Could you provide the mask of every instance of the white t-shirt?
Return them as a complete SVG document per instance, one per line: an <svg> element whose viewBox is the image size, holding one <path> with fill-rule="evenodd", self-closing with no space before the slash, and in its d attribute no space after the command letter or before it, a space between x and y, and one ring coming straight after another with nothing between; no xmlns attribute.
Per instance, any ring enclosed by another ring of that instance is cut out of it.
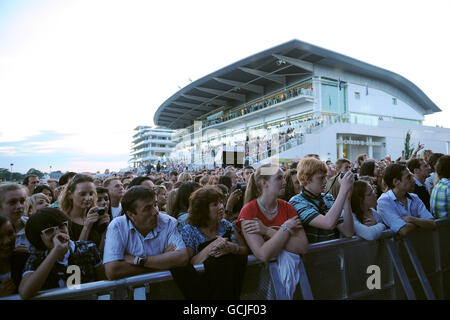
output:
<svg viewBox="0 0 450 320"><path fill-rule="evenodd" d="M121 203L119 203L119 207L111 207L112 217L113 219L119 216L120 216L122 209Z"/></svg>

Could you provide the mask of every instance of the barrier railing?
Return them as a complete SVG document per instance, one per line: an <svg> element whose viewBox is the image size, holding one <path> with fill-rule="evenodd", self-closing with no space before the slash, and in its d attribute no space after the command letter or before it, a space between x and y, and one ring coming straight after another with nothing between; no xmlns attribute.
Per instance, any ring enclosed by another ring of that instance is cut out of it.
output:
<svg viewBox="0 0 450 320"><path fill-rule="evenodd" d="M450 299L450 219L436 220L437 231L419 230L405 238L394 235L391 230L386 230L377 241L367 241L357 237L327 241L310 245L308 253L303 256L300 265L300 283L293 299ZM61 288L41 292L33 299L129 299L133 300L152 299L183 299L183 296L174 282L170 271L161 271L113 281L100 281L80 285L79 289ZM283 290L279 290L283 285L279 280L276 260L264 264L253 255L249 255L241 300L262 300L285 299ZM0 300L12 300L21 299L18 295L0 298ZM203 264L194 266L201 273L204 269ZM378 272L369 272L369 268ZM368 284L373 280L374 286Z"/></svg>

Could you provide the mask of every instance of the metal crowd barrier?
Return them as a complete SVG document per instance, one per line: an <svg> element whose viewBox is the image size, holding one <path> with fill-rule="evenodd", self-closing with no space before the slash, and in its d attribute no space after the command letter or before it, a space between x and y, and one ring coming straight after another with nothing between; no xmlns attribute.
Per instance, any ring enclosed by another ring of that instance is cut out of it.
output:
<svg viewBox="0 0 450 320"><path fill-rule="evenodd" d="M393 300L414 299L450 299L450 219L436 220L437 231L419 230L405 238L394 235L391 230L386 230L380 239L373 241L367 241L357 237L327 241L310 245L308 253L302 257L300 267L300 283L294 295L294 299L387 299ZM113 281L100 281L80 285L79 289L60 288L41 292L33 299L70 300L76 299L103 300L117 299L138 300L182 300L183 296L174 282L170 271L161 271ZM275 259L265 265L253 255L249 255L241 300L262 300L285 299ZM373 273L367 271L371 265L379 268L380 288L369 288L368 283ZM0 300L13 300L22 299L18 295L0 298ZM203 264L194 266L201 273L204 269Z"/></svg>

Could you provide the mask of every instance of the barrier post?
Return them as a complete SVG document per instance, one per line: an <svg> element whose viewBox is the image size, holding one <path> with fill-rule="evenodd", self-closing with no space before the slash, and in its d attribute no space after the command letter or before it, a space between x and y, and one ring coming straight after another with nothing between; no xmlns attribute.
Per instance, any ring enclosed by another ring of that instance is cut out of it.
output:
<svg viewBox="0 0 450 320"><path fill-rule="evenodd" d="M311 287L309 281L304 264L301 255L300 257L299 268L299 272L300 278L299 283L302 294L304 300L314 300Z"/></svg>
<svg viewBox="0 0 450 320"><path fill-rule="evenodd" d="M437 290L438 298L440 299L444 299L444 289L442 264L440 250L441 252L439 237L439 230L436 230L433 234L433 243L435 260L436 268L435 270L438 275L438 281Z"/></svg>
<svg viewBox="0 0 450 320"><path fill-rule="evenodd" d="M386 244L393 263L403 288L407 296L408 300L417 300L413 289L410 283L403 265L397 248L392 238L386 240Z"/></svg>
<svg viewBox="0 0 450 320"><path fill-rule="evenodd" d="M404 244L406 248L410 259L412 263L417 274L423 289L425 293L428 300L434 300L436 299L428 279L419 260L419 259L413 245L410 241L409 239L405 238L403 239L402 239Z"/></svg>

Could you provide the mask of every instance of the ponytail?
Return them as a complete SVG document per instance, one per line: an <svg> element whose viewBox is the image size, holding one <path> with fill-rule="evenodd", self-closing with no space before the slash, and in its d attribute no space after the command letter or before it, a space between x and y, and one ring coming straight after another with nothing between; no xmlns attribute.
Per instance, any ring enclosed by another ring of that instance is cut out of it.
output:
<svg viewBox="0 0 450 320"><path fill-rule="evenodd" d="M255 172L250 175L249 181L245 192L244 201L244 205L260 196L262 194L260 185L261 179L267 180L278 170L279 166L274 166L270 163L268 163L260 166Z"/></svg>
<svg viewBox="0 0 450 320"><path fill-rule="evenodd" d="M251 201L259 196L259 192L257 184L255 180L255 175L256 173L255 172L250 175L247 187L245 192L244 199L244 205Z"/></svg>

